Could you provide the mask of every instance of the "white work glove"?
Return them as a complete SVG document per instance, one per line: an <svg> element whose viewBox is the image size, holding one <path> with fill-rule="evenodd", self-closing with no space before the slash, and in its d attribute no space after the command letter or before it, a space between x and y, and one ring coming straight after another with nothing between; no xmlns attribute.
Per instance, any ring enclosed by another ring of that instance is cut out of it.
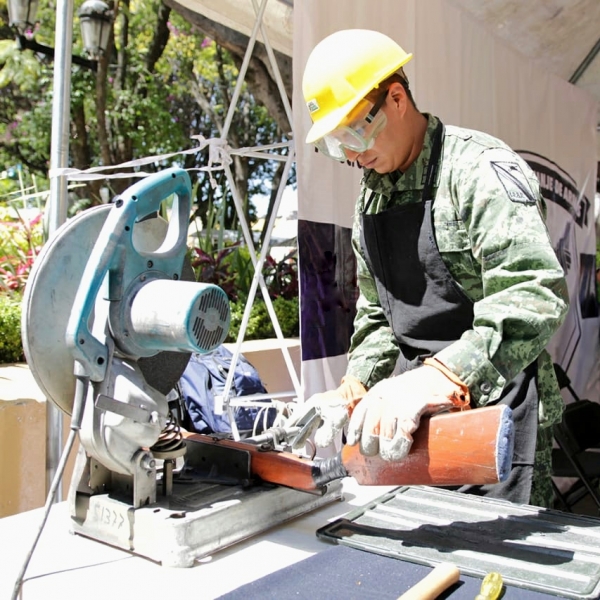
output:
<svg viewBox="0 0 600 600"><path fill-rule="evenodd" d="M297 407L286 426L288 427L301 424L313 408L318 416L313 422L311 427L303 430L302 434L293 441L294 448L303 447L310 434L315 433L314 441L316 445L324 448L329 446L346 424L354 407L366 393L366 389L358 379L350 375L346 375L337 389L313 395L305 402Z"/></svg>
<svg viewBox="0 0 600 600"><path fill-rule="evenodd" d="M458 377L437 360L427 358L424 365L394 377L383 380L373 386L354 409L348 426L347 443L352 446L358 443L362 454L368 456L380 455L385 461L400 461L408 455L413 441L412 434L419 426L421 416L435 414L453 407L468 408L470 400L467 386L462 383Z"/></svg>

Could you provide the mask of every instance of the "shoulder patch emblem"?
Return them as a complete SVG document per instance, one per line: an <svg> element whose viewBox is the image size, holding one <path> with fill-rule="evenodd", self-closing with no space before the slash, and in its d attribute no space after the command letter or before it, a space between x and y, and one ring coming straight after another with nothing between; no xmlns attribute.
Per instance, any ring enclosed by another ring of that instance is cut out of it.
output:
<svg viewBox="0 0 600 600"><path fill-rule="evenodd" d="M517 162L491 161L491 166L496 173L508 196L511 201L526 204L535 204L536 200L528 181L528 180Z"/></svg>

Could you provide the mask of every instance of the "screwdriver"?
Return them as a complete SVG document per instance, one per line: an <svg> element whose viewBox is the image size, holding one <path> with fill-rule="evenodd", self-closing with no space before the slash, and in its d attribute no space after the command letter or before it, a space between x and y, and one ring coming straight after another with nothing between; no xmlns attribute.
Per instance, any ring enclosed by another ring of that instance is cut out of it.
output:
<svg viewBox="0 0 600 600"><path fill-rule="evenodd" d="M501 575L496 572L491 572L486 575L482 582L480 592L476 597L475 600L496 600L499 596L502 590L503 582Z"/></svg>

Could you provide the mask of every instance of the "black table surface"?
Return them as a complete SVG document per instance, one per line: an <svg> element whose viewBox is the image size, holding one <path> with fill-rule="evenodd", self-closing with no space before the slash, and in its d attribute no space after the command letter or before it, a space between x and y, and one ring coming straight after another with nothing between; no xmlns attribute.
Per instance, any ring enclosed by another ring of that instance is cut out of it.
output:
<svg viewBox="0 0 600 600"><path fill-rule="evenodd" d="M385 600L395 600L432 571L432 567L413 563L339 545L331 548L237 589L221 597L220 600L246 600L256 598L263 600L279 600L291 598L301 600L366 600L370 599ZM474 600L480 589L482 579L461 574L459 582L440 595L438 599L465 600ZM537 591L505 585L501 596L502 600L547 600L559 597ZM260 561L258 554L255 560Z"/></svg>

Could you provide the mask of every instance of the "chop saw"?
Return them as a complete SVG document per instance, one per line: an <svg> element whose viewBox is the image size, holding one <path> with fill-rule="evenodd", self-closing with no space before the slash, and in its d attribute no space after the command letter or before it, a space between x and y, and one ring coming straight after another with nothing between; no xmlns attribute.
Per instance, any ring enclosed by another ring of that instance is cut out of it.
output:
<svg viewBox="0 0 600 600"><path fill-rule="evenodd" d="M79 423L79 449L69 491L72 531L133 552L169 566L190 567L196 559L341 497L341 482L335 481L314 493L268 484L248 485L243 452L228 460L231 469L215 468L210 455L186 441L170 411L167 396L181 376L192 352L207 353L221 345L228 333L230 317L228 297L215 285L196 282L186 257L188 221L191 207L191 183L184 169L168 169L136 183L110 204L89 209L65 223L45 246L34 265L23 299L23 341L26 358L37 383L48 399ZM172 201L169 220L158 215ZM178 461L183 462L185 469L177 470Z"/></svg>

